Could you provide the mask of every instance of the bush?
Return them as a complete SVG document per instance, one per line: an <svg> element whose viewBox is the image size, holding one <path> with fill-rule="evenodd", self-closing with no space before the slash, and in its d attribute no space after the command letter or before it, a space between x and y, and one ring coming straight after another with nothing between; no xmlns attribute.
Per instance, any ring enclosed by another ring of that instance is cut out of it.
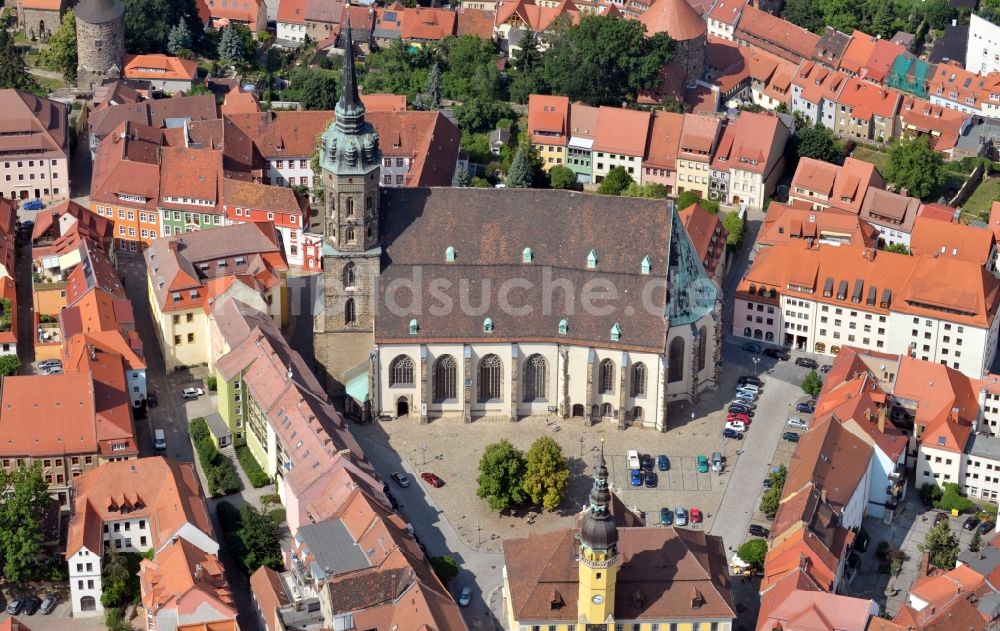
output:
<svg viewBox="0 0 1000 631"><path fill-rule="evenodd" d="M751 539L746 542L738 549L737 554L743 561L751 565L753 568L758 570L763 569L765 559L768 549L767 542L762 539Z"/></svg>
<svg viewBox="0 0 1000 631"><path fill-rule="evenodd" d="M955 483L946 483L941 497L934 504L936 508L947 511L957 510L960 513L970 513L977 510L977 505L967 498L962 496L960 492L960 487Z"/></svg>
<svg viewBox="0 0 1000 631"><path fill-rule="evenodd" d="M244 446L239 446L236 450L237 459L247 476L251 484L255 488L260 488L270 484L271 481L268 475L264 472L248 447Z"/></svg>
<svg viewBox="0 0 1000 631"><path fill-rule="evenodd" d="M198 418L191 421L189 425L189 432L203 470L208 483L208 491L212 496L229 494L240 490L241 483L231 461L220 453L214 443L206 421L202 418Z"/></svg>
<svg viewBox="0 0 1000 631"><path fill-rule="evenodd" d="M275 508L268 512L271 519L276 523L281 524L285 523L286 519L286 509L282 508Z"/></svg>
<svg viewBox="0 0 1000 631"><path fill-rule="evenodd" d="M217 377L213 375L207 377L206 381L206 385L208 390L213 392L217 390Z"/></svg>
<svg viewBox="0 0 1000 631"><path fill-rule="evenodd" d="M940 487L933 483L924 483L919 490L920 495L925 504L932 505L936 503L943 495L943 491Z"/></svg>
<svg viewBox="0 0 1000 631"><path fill-rule="evenodd" d="M280 495L276 493L262 495L260 498L261 503L265 505L270 504L280 504L281 500Z"/></svg>
<svg viewBox="0 0 1000 631"><path fill-rule="evenodd" d="M459 567L456 561L451 556L437 556L431 558L431 564L435 573L445 586L456 577L459 571Z"/></svg>

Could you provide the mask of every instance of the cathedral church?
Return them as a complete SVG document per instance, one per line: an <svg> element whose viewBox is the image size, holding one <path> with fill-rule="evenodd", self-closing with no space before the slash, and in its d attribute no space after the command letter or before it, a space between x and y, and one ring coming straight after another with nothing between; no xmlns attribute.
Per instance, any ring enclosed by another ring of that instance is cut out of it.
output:
<svg viewBox="0 0 1000 631"><path fill-rule="evenodd" d="M539 414L667 430L667 403L691 399L716 385L721 351L721 310L718 287L709 279L671 201L603 196L561 190L448 188L379 189L381 157L378 137L359 98L353 56L344 56L343 86L334 121L321 137L320 156L324 202L313 229L324 234L322 308L314 324L316 359L332 384L338 384L366 418L414 418L422 422L449 415L469 421L484 417L518 418ZM352 50L349 30L345 50Z"/></svg>

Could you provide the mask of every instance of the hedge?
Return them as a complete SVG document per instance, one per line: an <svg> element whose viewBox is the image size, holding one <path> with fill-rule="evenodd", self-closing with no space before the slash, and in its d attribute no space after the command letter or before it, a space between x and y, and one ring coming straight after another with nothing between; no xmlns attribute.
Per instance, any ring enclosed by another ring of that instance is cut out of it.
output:
<svg viewBox="0 0 1000 631"><path fill-rule="evenodd" d="M189 431L200 461L203 470L208 482L209 491L210 495L225 495L239 491L241 487L239 478L231 461L220 453L213 442L207 423L203 418L198 418L191 421L189 425Z"/></svg>
<svg viewBox="0 0 1000 631"><path fill-rule="evenodd" d="M251 484L255 488L261 488L271 483L269 476L264 472L248 447L244 446L240 446L236 448L237 458Z"/></svg>

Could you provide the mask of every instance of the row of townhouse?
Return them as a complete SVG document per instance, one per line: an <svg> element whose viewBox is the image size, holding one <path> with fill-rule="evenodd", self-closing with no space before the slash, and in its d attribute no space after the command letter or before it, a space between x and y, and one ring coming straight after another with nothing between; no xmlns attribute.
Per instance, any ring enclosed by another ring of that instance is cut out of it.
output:
<svg viewBox="0 0 1000 631"><path fill-rule="evenodd" d="M735 206L744 205L759 210L773 190L784 169L784 148L792 129L776 115L744 112L731 121L711 116L644 111L607 107L597 108L569 101L568 97L530 95L528 112L528 134L546 170L558 165L569 167L581 182L600 182L613 167L622 167L636 182L663 184L672 196L688 191Z"/></svg>
<svg viewBox="0 0 1000 631"><path fill-rule="evenodd" d="M333 119L333 112L249 112L185 118L182 127L156 127L156 120L128 115L137 105L110 106L110 112L91 132L97 141L90 199L90 209L113 223L115 249L143 251L157 239L209 228L246 222L271 221L278 230L289 264L311 270L320 268L320 237L311 231L307 194L318 184L310 161L319 135ZM440 113L410 111L385 95L366 97L375 110L368 115L383 139L381 187L450 186L459 156L459 135L457 127ZM111 131L105 132L105 123L111 120L121 121ZM185 101L183 96L161 101Z"/></svg>

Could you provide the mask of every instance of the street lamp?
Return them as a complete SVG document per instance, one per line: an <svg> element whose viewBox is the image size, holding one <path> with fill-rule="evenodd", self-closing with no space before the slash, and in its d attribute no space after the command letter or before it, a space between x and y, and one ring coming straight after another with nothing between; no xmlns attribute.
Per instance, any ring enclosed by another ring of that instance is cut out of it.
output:
<svg viewBox="0 0 1000 631"><path fill-rule="evenodd" d="M757 376L758 372L758 365L760 361L760 357L753 357L752 360L754 367L754 375Z"/></svg>
<svg viewBox="0 0 1000 631"><path fill-rule="evenodd" d="M579 438L580 446L580 456L581 460L583 458L584 440L585 440L583 435L581 434Z"/></svg>
<svg viewBox="0 0 1000 631"><path fill-rule="evenodd" d="M481 524L477 522L476 526L478 539L477 547L481 546L482 544L481 533L483 528Z"/></svg>
<svg viewBox="0 0 1000 631"><path fill-rule="evenodd" d="M421 443L420 447L422 451L422 465L420 466L425 466L426 464L426 454L427 446L425 443Z"/></svg>

